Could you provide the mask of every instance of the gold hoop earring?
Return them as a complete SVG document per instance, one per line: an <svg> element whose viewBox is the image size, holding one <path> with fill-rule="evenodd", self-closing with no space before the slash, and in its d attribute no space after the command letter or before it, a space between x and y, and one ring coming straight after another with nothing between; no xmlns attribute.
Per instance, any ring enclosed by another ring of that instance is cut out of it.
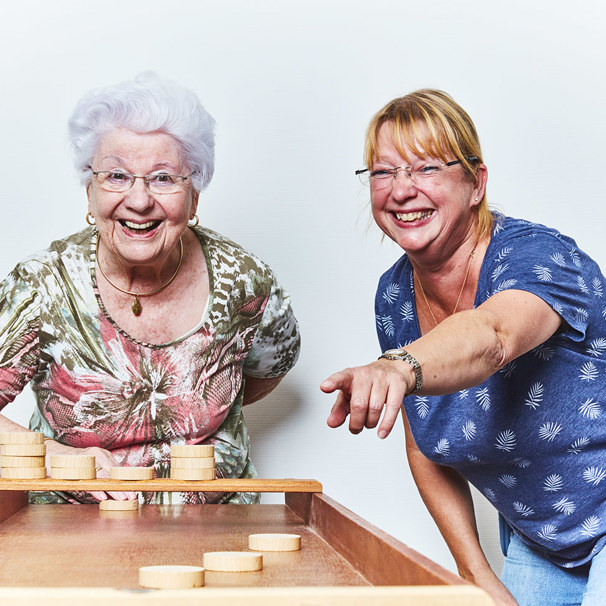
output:
<svg viewBox="0 0 606 606"><path fill-rule="evenodd" d="M191 227L194 227L198 225L199 223L199 218L197 214L193 215L195 216L189 221L194 221L193 223L189 222L188 221L188 225Z"/></svg>
<svg viewBox="0 0 606 606"><path fill-rule="evenodd" d="M89 210L86 215L86 220L87 224L92 226L96 225L96 222L94 217Z"/></svg>

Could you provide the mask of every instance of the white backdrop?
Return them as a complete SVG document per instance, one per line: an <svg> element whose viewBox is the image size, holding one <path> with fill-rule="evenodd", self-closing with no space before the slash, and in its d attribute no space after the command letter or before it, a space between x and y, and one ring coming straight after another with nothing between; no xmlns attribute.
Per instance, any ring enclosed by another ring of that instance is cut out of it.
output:
<svg viewBox="0 0 606 606"><path fill-rule="evenodd" d="M333 398L320 392L318 384L335 370L373 360L378 354L372 305L377 278L400 254L369 225L366 195L352 172L362 164L363 132L371 115L390 99L424 86L448 90L470 113L479 130L489 171L489 200L505 213L549 224L576 238L580 245L606 267L604 232L605 49L603 40L606 18L603 0L585 2L517 0L494 4L484 0L266 1L224 0L107 0L93 3L80 0L1 0L0 47L2 90L0 97L0 275L4 276L23 257L84 226L85 197L74 174L65 135L67 118L79 97L90 88L111 84L151 69L193 88L218 123L216 173L198 208L201 222L253 250L270 264L291 293L304 338L300 362L274 394L247 410L255 461L262 477L317 478L328 495L450 569L454 563L418 496L406 464L401 423L385 442L369 431L354 437L345 429L331 430L324 424ZM495 515L481 497L477 499L482 538L494 566L500 567ZM10 417L26 424L32 408L32 396L26 392L3 411Z"/></svg>

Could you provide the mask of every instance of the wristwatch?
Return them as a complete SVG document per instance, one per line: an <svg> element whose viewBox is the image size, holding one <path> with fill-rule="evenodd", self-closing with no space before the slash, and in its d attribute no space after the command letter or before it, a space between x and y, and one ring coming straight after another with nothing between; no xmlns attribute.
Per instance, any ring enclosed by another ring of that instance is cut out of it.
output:
<svg viewBox="0 0 606 606"><path fill-rule="evenodd" d="M384 358L390 360L401 360L407 362L412 366L415 376L415 386L411 393L415 392L421 389L423 384L423 379L421 367L418 361L408 352L402 348L395 349L390 349L385 351L378 359Z"/></svg>

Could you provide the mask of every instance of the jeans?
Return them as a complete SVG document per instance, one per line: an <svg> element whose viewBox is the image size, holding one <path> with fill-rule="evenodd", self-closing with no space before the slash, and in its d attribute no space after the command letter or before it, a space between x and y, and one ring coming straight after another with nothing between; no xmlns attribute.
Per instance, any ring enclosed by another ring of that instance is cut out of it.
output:
<svg viewBox="0 0 606 606"><path fill-rule="evenodd" d="M518 535L513 533L507 549L501 580L513 595L520 606L606 606L606 549L602 549L589 564L570 569L562 568L552 563L540 553L526 546Z"/></svg>

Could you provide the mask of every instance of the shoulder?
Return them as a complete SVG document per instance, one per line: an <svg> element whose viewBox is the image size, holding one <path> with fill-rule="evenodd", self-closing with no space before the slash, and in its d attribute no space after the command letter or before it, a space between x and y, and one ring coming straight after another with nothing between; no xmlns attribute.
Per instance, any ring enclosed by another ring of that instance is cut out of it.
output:
<svg viewBox="0 0 606 606"><path fill-rule="evenodd" d="M220 263L223 271L229 271L230 269L234 276L238 273L256 273L267 276L272 275L272 271L270 267L255 254L223 235L204 227L197 226L193 228L205 249L211 257L213 264Z"/></svg>

